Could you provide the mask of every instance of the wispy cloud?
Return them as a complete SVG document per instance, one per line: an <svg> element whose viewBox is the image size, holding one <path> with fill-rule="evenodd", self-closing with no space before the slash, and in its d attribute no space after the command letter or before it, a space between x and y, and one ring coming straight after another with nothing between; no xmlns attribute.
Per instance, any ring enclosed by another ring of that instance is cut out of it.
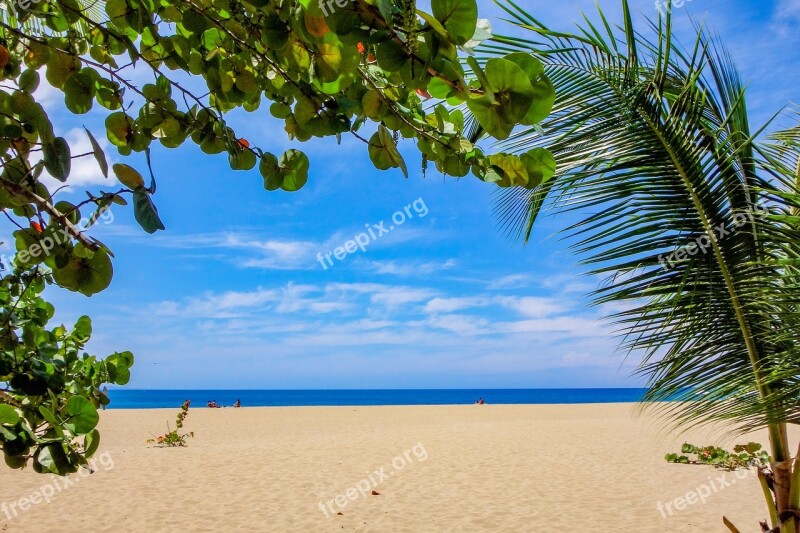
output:
<svg viewBox="0 0 800 533"><path fill-rule="evenodd" d="M501 297L499 302L508 307L517 311L526 316L540 318L564 312L568 309L562 302L553 298L541 297Z"/></svg>
<svg viewBox="0 0 800 533"><path fill-rule="evenodd" d="M430 300L426 305L424 309L425 313L449 313L466 309L489 306L493 301L491 298L479 296L480 297L461 297L443 298L437 297Z"/></svg>
<svg viewBox="0 0 800 533"><path fill-rule="evenodd" d="M778 29L783 36L788 35L792 32L796 32L800 27L800 0L779 0L775 8L773 16L773 26Z"/></svg>
<svg viewBox="0 0 800 533"><path fill-rule="evenodd" d="M530 275L524 274L512 274L510 275L506 275L492 280L487 286L488 290L511 289L521 288L529 286L533 279Z"/></svg>
<svg viewBox="0 0 800 533"><path fill-rule="evenodd" d="M240 267L269 270L309 270L315 268L315 255L320 247L319 243L310 240L272 239L262 240L245 231L226 231L214 233L148 236L136 231L134 235L141 238L144 243L167 248L182 250L200 250L212 254L215 249L230 252L213 256Z"/></svg>
<svg viewBox="0 0 800 533"><path fill-rule="evenodd" d="M237 337L247 331L264 333L269 332L273 341L318 345L322 341L344 345L389 344L411 346L421 342L431 345L447 345L460 337L509 338L535 336L539 344L591 337L608 338L597 316L585 311L579 312L551 298L530 296L512 297L486 293L463 297L444 294L441 290L425 287L371 283L298 284L290 282L281 287L207 294L180 302L168 301L159 303L150 314L161 317L171 316L178 323L200 319L204 329L213 326L204 319L218 319L213 325L215 335L229 335Z"/></svg>
<svg viewBox="0 0 800 533"><path fill-rule="evenodd" d="M457 266L457 262L453 258L441 261L422 261L418 260L414 261L395 260L383 261L368 261L366 268L373 271L377 274L386 275L392 275L401 277L426 276L439 272L453 269Z"/></svg>

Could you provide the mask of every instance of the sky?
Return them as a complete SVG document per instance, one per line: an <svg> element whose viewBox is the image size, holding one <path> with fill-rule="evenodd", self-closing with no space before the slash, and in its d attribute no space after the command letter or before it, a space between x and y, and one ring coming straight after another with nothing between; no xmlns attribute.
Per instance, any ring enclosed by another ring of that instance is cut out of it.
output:
<svg viewBox="0 0 800 533"><path fill-rule="evenodd" d="M418 156L407 142L403 149L411 176L405 180L400 171L375 171L362 144L348 139L293 143L284 138L283 126L263 108L255 113L233 113L228 120L239 135L277 154L290 147L303 149L311 160L309 183L299 193L267 192L257 171L231 172L225 155L207 156L190 143L174 151L155 147L152 160L159 187L154 199L167 230L150 236L137 226L130 207L116 207L92 232L115 252L114 279L109 289L90 298L53 288L46 295L58 308L54 322L70 324L83 313L92 316L95 332L87 351L100 356L131 349L136 359L129 388L150 389L528 388L559 387L637 387L644 382L634 375L638 358L619 350L613 327L604 318L612 309L590 306L586 295L603 280L587 275L558 233L568 222L554 213L544 215L527 246L507 239L492 212L495 188L474 178L446 179L431 168L423 177ZM797 73L800 62L800 1L689 0L675 10L678 36L691 37L692 19L706 22L726 43L750 88L750 108L754 123L761 123L787 103L800 101ZM61 94L45 87L40 92L59 134L88 148L82 125L102 136L102 109L77 118L64 111ZM582 11L595 18L594 1L564 2L522 2L536 17L556 29L572 30ZM113 190L89 158L73 166L74 189L61 194L64 200L80 200L83 188ZM497 33L511 31L494 4L479 0L481 17L490 18ZM653 0L630 2L639 19L658 14ZM360 234L364 247L337 259L332 252ZM141 159L120 157L104 142L110 160L144 168ZM603 0L599 3L612 20L619 20L620 2ZM3 244L0 253L10 255L11 246Z"/></svg>

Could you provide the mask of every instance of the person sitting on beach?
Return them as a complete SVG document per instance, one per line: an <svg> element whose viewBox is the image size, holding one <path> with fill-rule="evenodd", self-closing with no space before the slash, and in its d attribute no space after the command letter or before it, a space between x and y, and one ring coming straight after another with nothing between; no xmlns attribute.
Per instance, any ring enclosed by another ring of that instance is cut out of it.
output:
<svg viewBox="0 0 800 533"><path fill-rule="evenodd" d="M485 403L484 399L481 397L476 403L480 405L484 405Z"/></svg>
<svg viewBox="0 0 800 533"><path fill-rule="evenodd" d="M237 399L234 405L235 408L237 408L241 407L241 403L239 399Z"/></svg>

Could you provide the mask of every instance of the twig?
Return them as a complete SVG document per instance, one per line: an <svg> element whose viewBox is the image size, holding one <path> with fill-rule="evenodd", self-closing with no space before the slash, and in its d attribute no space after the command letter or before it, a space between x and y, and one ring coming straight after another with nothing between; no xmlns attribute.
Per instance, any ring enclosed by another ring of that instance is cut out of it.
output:
<svg viewBox="0 0 800 533"><path fill-rule="evenodd" d="M65 227L68 233L82 244L92 251L96 251L99 247L94 241L90 239L74 226L67 216L58 210L46 199L16 183L7 179L0 177L0 185L15 195L23 198L30 202L35 204L45 211L52 217Z"/></svg>

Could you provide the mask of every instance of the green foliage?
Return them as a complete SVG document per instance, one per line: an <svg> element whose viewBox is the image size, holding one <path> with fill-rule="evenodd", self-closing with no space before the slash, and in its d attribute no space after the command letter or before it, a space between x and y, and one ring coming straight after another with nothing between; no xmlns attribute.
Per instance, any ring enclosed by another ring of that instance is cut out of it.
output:
<svg viewBox="0 0 800 533"><path fill-rule="evenodd" d="M52 276L39 267L28 270L19 269L0 278L0 384L0 441L6 464L15 469L32 463L33 470L63 475L75 471L98 449L99 437L96 427L99 419L97 408L109 404L109 399L101 389L106 382L124 386L129 380L133 357L130 352L114 353L103 360L82 351L92 334L91 320L83 315L70 330L64 326L47 327L55 308L40 296L46 285L53 283Z"/></svg>
<svg viewBox="0 0 800 533"><path fill-rule="evenodd" d="M163 435L157 436L147 440L147 444L153 444L157 447L185 447L189 438L194 436L194 432L184 433L178 433L178 430L182 429L184 420L188 416L188 412L190 405L190 400L186 400L182 405L179 413L176 418L176 429L172 430L167 422L167 433Z"/></svg>
<svg viewBox="0 0 800 533"><path fill-rule="evenodd" d="M745 445L735 445L732 452L722 448L713 446L698 447L687 443L682 444L681 455L674 453L665 454L666 461L673 463L710 465L720 468L730 470L753 467L763 467L769 464L769 455L767 451L762 449L762 444L751 442ZM691 458L685 454L696 456Z"/></svg>
<svg viewBox="0 0 800 533"><path fill-rule="evenodd" d="M516 52L481 63L470 56L465 70L463 57L490 34L488 21L479 20L476 0L435 0L430 14L417 10L414 0L355 0L340 8L336 3L286 0L239 1L110 0L104 4L57 0L20 9L15 2L0 20L0 44L5 63L0 71L0 209L13 210L23 228L40 217L49 217L46 226L69 235L91 252L80 256L73 242L61 242L46 263L61 286L90 296L109 285L113 271L109 254L103 244L80 232L71 218L81 219L81 208L103 209L111 203L128 204L122 197L131 196L136 220L148 234L165 228L154 202L155 186L147 187L141 173L125 163L114 164L113 172L124 188L119 191L93 195L67 213L55 208L53 194L38 180L44 171L66 183L75 157L93 156L105 177L110 169L105 155L90 130L91 154L76 154L65 139L55 135L48 113L33 96L42 73L63 95L66 107L76 115L100 108L105 114L105 135L118 154L149 153L153 142L172 149L191 141L207 154L226 154L233 171L259 168L266 190L298 191L309 181L310 161L296 148L278 156L238 137L225 117L237 107L251 113L267 112L283 121L288 138L301 141L350 135L366 144L371 161L379 169L399 168L407 177L410 170L399 149L401 137L413 141L422 154L423 169L431 161L440 172L459 177L469 174L501 186L534 187L544 181L555 161L547 154L484 154L466 130L461 108L471 109L486 132L502 140L518 125L535 125L550 114L555 93L541 61L528 53ZM137 85L129 82L125 64L152 71L154 82ZM36 235L17 237L18 251L30 246ZM182 81L189 75L205 89L189 91ZM31 159L41 149L42 160Z"/></svg>

